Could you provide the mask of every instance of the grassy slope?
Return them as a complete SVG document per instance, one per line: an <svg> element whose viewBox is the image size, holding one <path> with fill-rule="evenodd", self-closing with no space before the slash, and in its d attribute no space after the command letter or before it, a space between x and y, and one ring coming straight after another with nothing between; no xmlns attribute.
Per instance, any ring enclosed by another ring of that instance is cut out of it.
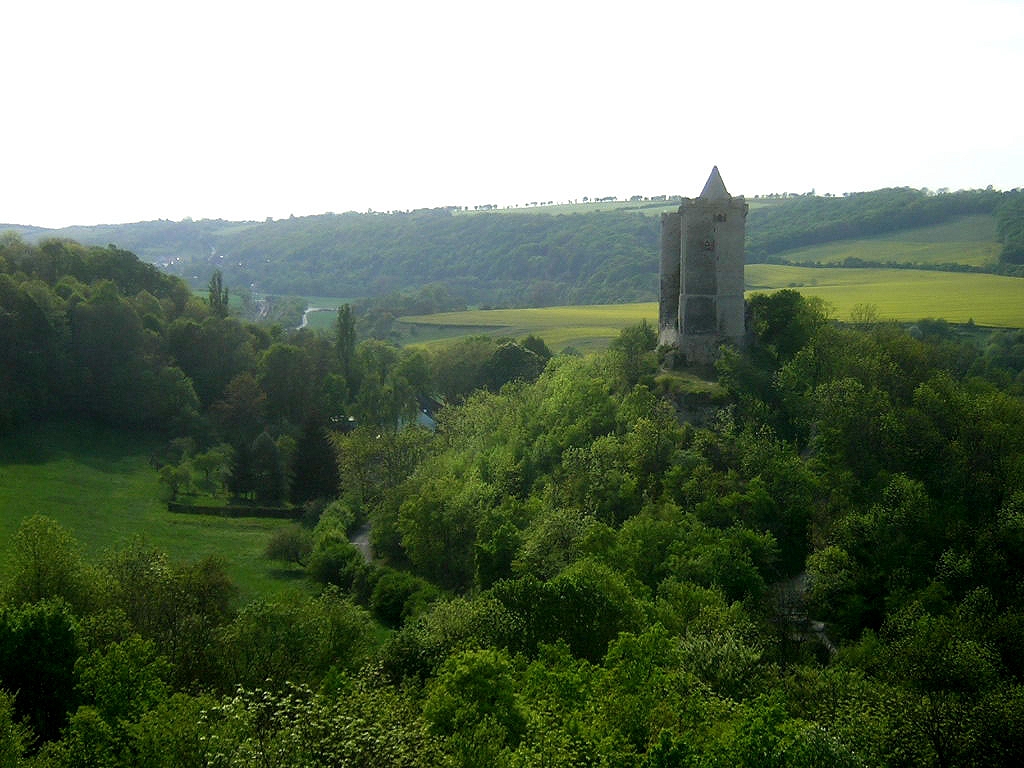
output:
<svg viewBox="0 0 1024 768"><path fill-rule="evenodd" d="M944 224L902 231L865 239L837 241L780 253L779 257L793 263L840 263L849 257L869 262L922 264L926 265L954 263L975 266L983 266L995 263L998 259L1001 247L996 238L995 218L990 215L973 215L959 218Z"/></svg>
<svg viewBox="0 0 1024 768"><path fill-rule="evenodd" d="M285 523L273 520L235 519L171 514L159 500L160 491L155 471L147 461L156 444L150 439L83 424L46 424L0 440L0 577L8 564L12 537L25 517L42 513L58 521L78 539L88 560L95 563L107 549L139 537L167 553L175 562L190 562L212 554L222 556L244 602L295 584L295 572L284 569L261 556L271 532Z"/></svg>

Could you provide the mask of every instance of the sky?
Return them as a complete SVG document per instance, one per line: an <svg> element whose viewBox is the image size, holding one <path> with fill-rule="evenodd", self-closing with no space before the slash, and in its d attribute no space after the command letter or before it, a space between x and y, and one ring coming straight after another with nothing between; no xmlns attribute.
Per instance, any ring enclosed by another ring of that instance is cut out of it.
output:
<svg viewBox="0 0 1024 768"><path fill-rule="evenodd" d="M841 193L895 186L960 189L1024 187L1024 0L866 0L566 1L332 0L174 0L35 0L3 4L0 24L0 222L51 227L193 217L254 220L335 212L575 200L608 196L697 195L715 164L732 194Z"/></svg>

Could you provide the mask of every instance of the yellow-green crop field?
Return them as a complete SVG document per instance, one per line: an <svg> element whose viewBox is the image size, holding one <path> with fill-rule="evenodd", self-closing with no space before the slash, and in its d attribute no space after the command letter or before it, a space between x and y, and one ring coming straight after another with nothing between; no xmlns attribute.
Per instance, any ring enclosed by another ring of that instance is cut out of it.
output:
<svg viewBox="0 0 1024 768"><path fill-rule="evenodd" d="M746 266L745 277L748 290L770 290L792 287L809 296L819 296L833 308L832 316L840 320L849 319L851 311L859 305L874 305L880 319L910 322L924 318L941 318L953 323L965 323L972 319L977 325L1003 327L1024 327L1024 279L986 274L897 269L808 268L758 264Z"/></svg>
<svg viewBox="0 0 1024 768"><path fill-rule="evenodd" d="M615 305L571 306L519 309L478 310L402 318L402 322L410 326L411 343L426 346L445 344L463 336L482 334L518 338L531 334L541 336L552 349L559 351L570 346L582 352L603 348L622 328L645 321L654 326L657 322L657 304L653 302Z"/></svg>
<svg viewBox="0 0 1024 768"><path fill-rule="evenodd" d="M748 294L792 287L805 295L821 297L830 307L833 318L846 321L857 306L873 305L879 319L911 322L924 318L942 318L954 324L972 321L979 326L1024 327L1024 279L992 275L901 269L816 268L757 264L745 267ZM571 346L582 352L603 348L621 329L644 320L653 325L657 323L657 303L466 311L403 318L411 343L428 347L448 343L466 335L481 334L518 338L530 334L540 336L556 351Z"/></svg>

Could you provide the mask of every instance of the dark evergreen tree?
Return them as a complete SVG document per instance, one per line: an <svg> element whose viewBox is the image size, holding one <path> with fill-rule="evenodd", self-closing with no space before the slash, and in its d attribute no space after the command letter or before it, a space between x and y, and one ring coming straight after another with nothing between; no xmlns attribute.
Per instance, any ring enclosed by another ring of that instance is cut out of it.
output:
<svg viewBox="0 0 1024 768"><path fill-rule="evenodd" d="M242 498L247 497L255 491L255 481L253 452L250 445L243 442L235 446L230 469L227 479L228 492L235 497Z"/></svg>
<svg viewBox="0 0 1024 768"><path fill-rule="evenodd" d="M297 443L293 466L290 499L297 504L317 499L333 499L339 493L339 479L337 458L333 445L327 436L325 421L317 414L312 414L306 421Z"/></svg>
<svg viewBox="0 0 1024 768"><path fill-rule="evenodd" d="M264 431L257 437L252 446L251 453L252 482L256 500L262 504L276 505L285 501L288 487L286 471L280 450L268 433Z"/></svg>

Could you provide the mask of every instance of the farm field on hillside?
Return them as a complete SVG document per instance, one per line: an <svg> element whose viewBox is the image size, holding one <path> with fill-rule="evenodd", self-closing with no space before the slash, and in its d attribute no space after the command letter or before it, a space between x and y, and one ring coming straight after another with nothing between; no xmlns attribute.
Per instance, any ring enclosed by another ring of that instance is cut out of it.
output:
<svg viewBox="0 0 1024 768"><path fill-rule="evenodd" d="M998 261L1001 245L997 240L994 217L989 215L975 215L934 226L897 232L870 238L838 241L777 253L779 258L796 263L839 264L850 257L867 262L919 264L929 265L954 263L975 266L984 266Z"/></svg>
<svg viewBox="0 0 1024 768"><path fill-rule="evenodd" d="M506 214L538 214L561 215L607 211L626 212L637 212L649 216L658 216L664 212L675 212L679 207L679 199L664 201L630 201L624 200L612 201L569 202L546 205L520 205L516 207L501 208L490 211L459 211L454 215L475 215L499 213ZM746 200L751 210L777 204L782 201L775 199L751 199ZM696 197L700 190L693 190L692 196Z"/></svg>
<svg viewBox="0 0 1024 768"><path fill-rule="evenodd" d="M87 562L97 562L107 550L138 538L167 553L173 562L192 562L210 555L222 556L243 602L293 586L295 581L262 555L271 532L286 521L245 518L235 519L170 513L161 501L156 471L148 464L149 455L158 446L152 441L112 430L81 424L46 424L0 440L0 572L9 563L11 542L23 519L38 513L54 519L80 542Z"/></svg>
<svg viewBox="0 0 1024 768"><path fill-rule="evenodd" d="M442 344L459 337L477 334L508 336L517 338L530 334L541 336L553 350L558 351L570 346L582 352L603 348L623 328L645 320L652 325L657 324L657 303L549 307L543 308L483 310L445 313L423 316L402 318L402 322L408 325L416 344L427 346Z"/></svg>
<svg viewBox="0 0 1024 768"><path fill-rule="evenodd" d="M971 319L978 325L1004 327L1024 327L1024 279L986 274L958 273L900 269L816 268L755 264L745 267L745 280L748 291L769 290L791 287L808 296L819 296L834 307L833 316L840 320L848 319L852 310L859 305L875 305L880 319L910 322L924 318L942 318L952 323L965 323Z"/></svg>
<svg viewBox="0 0 1024 768"><path fill-rule="evenodd" d="M808 296L819 296L831 305L835 319L846 320L857 305L875 305L880 319L912 322L926 317L943 318L952 323L966 323L969 319L982 326L1024 327L1024 283L1023 279L984 274L954 273L900 269L819 268L755 264L745 267L747 293L793 288ZM542 337L556 352L570 345L583 352L603 348L623 328L646 319L652 326L658 321L656 302L634 304L466 311L402 318L416 343L426 346L448 343L457 338L475 333L519 338L531 333Z"/></svg>

